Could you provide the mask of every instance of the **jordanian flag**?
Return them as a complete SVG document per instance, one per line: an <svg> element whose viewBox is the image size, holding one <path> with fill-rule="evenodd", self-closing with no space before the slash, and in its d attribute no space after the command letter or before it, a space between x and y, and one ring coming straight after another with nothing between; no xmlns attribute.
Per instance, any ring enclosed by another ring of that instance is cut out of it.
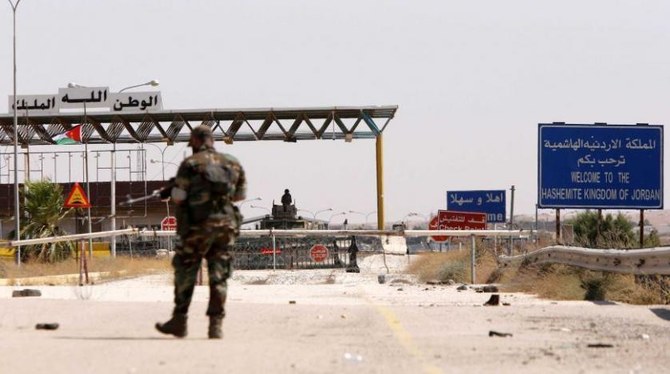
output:
<svg viewBox="0 0 670 374"><path fill-rule="evenodd" d="M77 144L81 143L81 125L78 125L70 130L60 134L54 135L53 140L59 145L70 145Z"/></svg>

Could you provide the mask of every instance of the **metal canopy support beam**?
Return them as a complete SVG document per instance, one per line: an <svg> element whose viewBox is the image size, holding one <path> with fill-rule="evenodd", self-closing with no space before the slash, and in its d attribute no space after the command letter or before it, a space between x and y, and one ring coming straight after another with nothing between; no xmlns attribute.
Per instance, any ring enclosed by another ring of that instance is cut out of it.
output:
<svg viewBox="0 0 670 374"><path fill-rule="evenodd" d="M333 119L333 113L331 112L325 119L325 120L322 126L316 133L318 139L322 139L324 134L328 128Z"/></svg>
<svg viewBox="0 0 670 374"><path fill-rule="evenodd" d="M377 196L377 222L378 230L383 230L385 225L384 218L384 204L383 181L383 138L381 133L376 136L376 167Z"/></svg>
<svg viewBox="0 0 670 374"><path fill-rule="evenodd" d="M168 128L167 132L168 144L171 144L175 139L178 135L181 130L184 126L185 122L181 116L177 115L173 120Z"/></svg>

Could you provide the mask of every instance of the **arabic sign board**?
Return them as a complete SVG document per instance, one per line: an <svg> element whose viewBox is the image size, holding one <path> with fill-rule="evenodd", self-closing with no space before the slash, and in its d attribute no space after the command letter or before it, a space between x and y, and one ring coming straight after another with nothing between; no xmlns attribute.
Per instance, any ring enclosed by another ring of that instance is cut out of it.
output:
<svg viewBox="0 0 670 374"><path fill-rule="evenodd" d="M439 216L434 216L430 221L428 226L429 230L438 230L439 225L438 224L439 220ZM447 241L449 237L448 236L444 236L434 235L436 236L431 236L431 238L434 242L441 243Z"/></svg>
<svg viewBox="0 0 670 374"><path fill-rule="evenodd" d="M87 109L106 109L113 113L141 112L163 110L161 92L144 92L110 93L108 87L76 87L74 88L60 88L57 95L18 95L15 103L13 96L9 95L9 110L13 112L15 107L20 112L27 112L34 115L61 113L63 109L83 111L85 105Z"/></svg>
<svg viewBox="0 0 670 374"><path fill-rule="evenodd" d="M538 139L538 207L543 208L643 209L663 209L663 127L644 125L635 126L619 125L567 125L539 124Z"/></svg>
<svg viewBox="0 0 670 374"><path fill-rule="evenodd" d="M487 213L487 222L490 223L506 222L506 190L475 190L473 191L447 191L447 210L474 212Z"/></svg>
<svg viewBox="0 0 670 374"><path fill-rule="evenodd" d="M71 208L90 208L91 206L86 194L81 186L76 181L64 203L64 207Z"/></svg>
<svg viewBox="0 0 670 374"><path fill-rule="evenodd" d="M317 245L312 246L310 250L310 256L313 261L318 262L322 262L326 260L328 256L328 250L326 246L319 244L315 244Z"/></svg>
<svg viewBox="0 0 670 374"><path fill-rule="evenodd" d="M485 230L487 222L486 219L488 214L479 212L464 212L460 211L438 210L438 223L437 230Z"/></svg>
<svg viewBox="0 0 670 374"><path fill-rule="evenodd" d="M176 230L176 223L177 225L176 217L172 216L165 216L161 221L161 230L165 231Z"/></svg>

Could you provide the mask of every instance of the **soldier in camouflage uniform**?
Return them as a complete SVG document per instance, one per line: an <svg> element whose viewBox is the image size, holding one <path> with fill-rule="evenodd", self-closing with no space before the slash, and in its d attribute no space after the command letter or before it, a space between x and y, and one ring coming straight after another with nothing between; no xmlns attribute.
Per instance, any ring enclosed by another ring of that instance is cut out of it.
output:
<svg viewBox="0 0 670 374"><path fill-rule="evenodd" d="M212 132L209 127L203 125L193 129L189 142L194 154L183 161L178 170L171 196L177 206L177 227L178 241L172 264L175 270L175 305L172 318L165 323L157 323L156 327L160 332L182 338L187 335L187 315L198 273L203 258L207 260L210 294L207 315L210 319L208 335L211 339L222 339L221 323L225 314L224 307L227 290L227 280L232 274L232 256L229 250L239 233L242 217L238 209L233 203L244 199L246 192L246 181L244 171L237 159L229 155L216 152L213 146Z"/></svg>

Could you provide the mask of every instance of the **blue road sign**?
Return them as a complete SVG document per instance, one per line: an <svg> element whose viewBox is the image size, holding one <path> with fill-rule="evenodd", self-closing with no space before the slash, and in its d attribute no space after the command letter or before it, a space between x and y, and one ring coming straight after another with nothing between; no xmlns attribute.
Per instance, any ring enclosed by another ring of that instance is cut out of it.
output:
<svg viewBox="0 0 670 374"><path fill-rule="evenodd" d="M474 191L447 191L447 210L454 211L470 212L487 213L487 223L506 222L506 190L476 190Z"/></svg>
<svg viewBox="0 0 670 374"><path fill-rule="evenodd" d="M585 125L539 124L538 139L538 204L540 208L583 208L606 209L663 209L663 127L646 125Z"/></svg>

